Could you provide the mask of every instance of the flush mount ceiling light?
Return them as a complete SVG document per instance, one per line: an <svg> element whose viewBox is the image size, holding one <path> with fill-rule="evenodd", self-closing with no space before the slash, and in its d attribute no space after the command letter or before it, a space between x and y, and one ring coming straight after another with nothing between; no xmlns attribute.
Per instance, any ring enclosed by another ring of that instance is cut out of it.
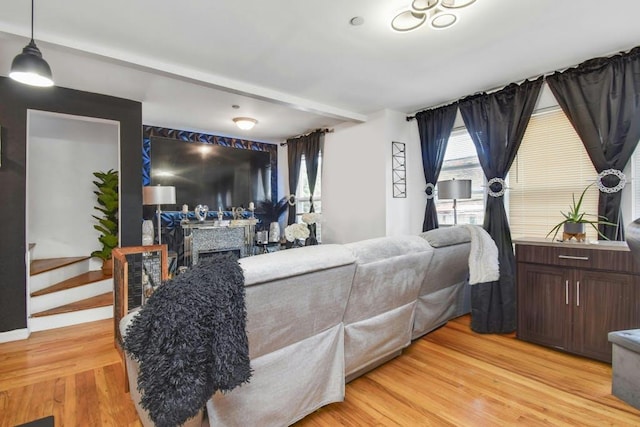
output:
<svg viewBox="0 0 640 427"><path fill-rule="evenodd" d="M413 0L409 9L403 11L399 13L392 19L391 24L392 29L399 32L407 32L420 27L426 22L434 29L444 29L449 28L455 24L458 20L458 11L474 3L477 0Z"/></svg>
<svg viewBox="0 0 640 427"><path fill-rule="evenodd" d="M33 35L34 29L34 1L32 0L31 5L31 39L28 45L23 49L22 53L16 56L13 60L9 76L13 79L21 83L41 87L48 87L53 86L52 72L47 62L42 57L42 55L35 43Z"/></svg>
<svg viewBox="0 0 640 427"><path fill-rule="evenodd" d="M233 122L237 125L237 127L243 130L249 130L253 128L257 122L257 120L252 118L246 117L235 117L237 118L233 118Z"/></svg>

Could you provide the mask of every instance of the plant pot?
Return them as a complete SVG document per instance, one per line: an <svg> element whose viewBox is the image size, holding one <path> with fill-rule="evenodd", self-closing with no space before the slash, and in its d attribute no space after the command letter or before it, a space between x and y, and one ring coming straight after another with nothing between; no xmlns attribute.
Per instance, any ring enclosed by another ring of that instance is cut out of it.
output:
<svg viewBox="0 0 640 427"><path fill-rule="evenodd" d="M584 234L585 232L585 223L581 223L567 222L568 223L564 223L564 230L563 228L564 233L573 235L580 234Z"/></svg>
<svg viewBox="0 0 640 427"><path fill-rule="evenodd" d="M103 259L102 267L102 271L104 275L108 276L112 276L113 274L113 259L112 257L110 258L105 260Z"/></svg>

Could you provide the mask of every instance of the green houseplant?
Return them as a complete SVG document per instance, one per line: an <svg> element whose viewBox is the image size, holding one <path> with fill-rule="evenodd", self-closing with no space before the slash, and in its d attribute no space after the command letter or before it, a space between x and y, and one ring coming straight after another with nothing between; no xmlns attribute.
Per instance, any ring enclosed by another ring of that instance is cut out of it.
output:
<svg viewBox="0 0 640 427"><path fill-rule="evenodd" d="M557 235L561 228L562 228L565 233L574 234L578 232L584 233L584 228L585 224L591 225L601 238L608 239L606 236L599 231L598 226L600 224L610 225L615 226L616 224L609 222L605 216L591 215L582 212L582 205L584 197L587 191L593 184L593 182L584 189L577 202L576 203L575 194L572 193L572 203L569 208L569 212L561 212L564 218L561 222L555 225L547 235L548 238L553 232L553 240L555 240ZM589 219L584 217L587 216L595 217L597 219ZM575 231L580 229L583 231Z"/></svg>
<svg viewBox="0 0 640 427"><path fill-rule="evenodd" d="M102 245L102 249L91 252L91 256L102 259L103 263L102 268L106 275L112 272L112 263L111 256L113 248L117 247L118 243L118 215L119 205L118 182L118 172L112 169L105 172L94 172L93 175L98 179L92 182L98 188L94 193L97 198L97 205L93 207L103 215L99 216L93 215L91 216L99 222L93 226L100 234L99 241Z"/></svg>

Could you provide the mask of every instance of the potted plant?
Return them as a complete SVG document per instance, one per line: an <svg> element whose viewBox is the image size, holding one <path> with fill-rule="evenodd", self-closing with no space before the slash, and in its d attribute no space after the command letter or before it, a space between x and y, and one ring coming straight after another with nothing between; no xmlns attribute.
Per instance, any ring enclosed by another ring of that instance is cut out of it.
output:
<svg viewBox="0 0 640 427"><path fill-rule="evenodd" d="M270 223L279 221L283 214L287 211L288 205L286 196L279 201L275 203L271 200L267 199L261 201L257 203L256 215L262 220L262 228L268 229Z"/></svg>
<svg viewBox="0 0 640 427"><path fill-rule="evenodd" d="M603 216L591 215L585 213L581 211L583 200L587 190L594 184L589 184L583 191L577 202L576 203L575 194L572 194L572 203L567 213L561 212L564 217L562 221L553 227L546 237L549 237L553 232L553 239L555 240L557 235L561 228L563 229L563 241L565 235L573 236L584 235L585 231L585 224L591 225L598 234L600 236L608 240L606 236L599 231L598 226L600 224L610 225L614 226L617 225L610 222L609 223L607 218ZM589 219L584 217L588 215L597 217L595 219ZM576 240L580 240L578 236Z"/></svg>
<svg viewBox="0 0 640 427"><path fill-rule="evenodd" d="M118 172L112 169L106 172L94 172L93 175L98 179L92 183L98 188L94 193L97 198L97 205L93 207L102 214L101 216L91 215L99 222L93 226L100 234L99 241L102 245L102 249L91 252L91 256L99 258L103 261L102 269L105 274L112 275L112 249L118 246L118 215L119 205L118 182Z"/></svg>
<svg viewBox="0 0 640 427"><path fill-rule="evenodd" d="M279 222L284 213L288 210L289 205L286 196L279 201L274 203L272 200L266 199L257 203L257 210L254 212L260 221L256 227L256 231L268 231L269 235L269 242L278 242L280 239L280 229Z"/></svg>

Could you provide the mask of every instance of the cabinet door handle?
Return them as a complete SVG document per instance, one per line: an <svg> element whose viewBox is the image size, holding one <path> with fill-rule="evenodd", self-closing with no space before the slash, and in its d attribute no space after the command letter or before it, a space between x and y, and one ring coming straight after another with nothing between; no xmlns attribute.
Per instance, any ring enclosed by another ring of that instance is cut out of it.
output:
<svg viewBox="0 0 640 427"><path fill-rule="evenodd" d="M586 256L578 256L562 255L558 255L558 258L563 259L577 260L581 260L588 261L590 257Z"/></svg>
<svg viewBox="0 0 640 427"><path fill-rule="evenodd" d="M565 304L568 305L569 303L569 297L568 293L569 287L569 282L567 279L565 282Z"/></svg>
<svg viewBox="0 0 640 427"><path fill-rule="evenodd" d="M579 308L580 304L580 281L577 281L576 286L576 304Z"/></svg>

